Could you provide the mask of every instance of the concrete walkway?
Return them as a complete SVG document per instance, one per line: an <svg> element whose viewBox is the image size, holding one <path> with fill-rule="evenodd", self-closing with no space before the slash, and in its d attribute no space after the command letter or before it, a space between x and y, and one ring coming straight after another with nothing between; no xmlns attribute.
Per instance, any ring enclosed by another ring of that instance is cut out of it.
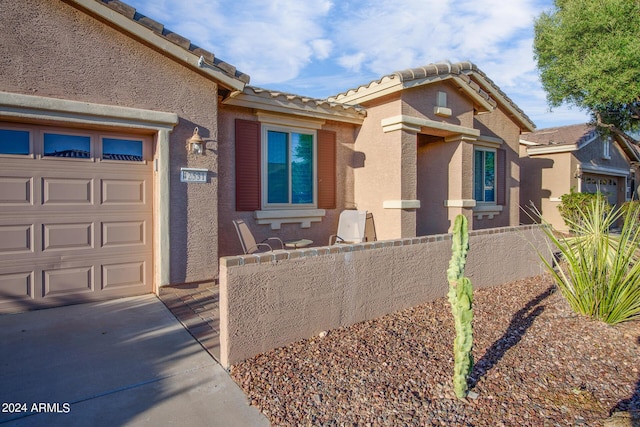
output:
<svg viewBox="0 0 640 427"><path fill-rule="evenodd" d="M256 408L249 406L245 395L224 370L183 327L155 295L136 297L0 316L0 425L37 426L268 426L269 422Z"/></svg>

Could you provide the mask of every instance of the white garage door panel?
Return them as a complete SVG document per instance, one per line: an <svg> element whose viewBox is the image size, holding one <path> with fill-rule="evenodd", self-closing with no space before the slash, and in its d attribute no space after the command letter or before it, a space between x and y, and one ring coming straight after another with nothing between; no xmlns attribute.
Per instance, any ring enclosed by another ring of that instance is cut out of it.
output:
<svg viewBox="0 0 640 427"><path fill-rule="evenodd" d="M100 160L100 144L95 144L99 139L97 132L92 138L92 154L96 158L84 159L63 159L39 156L37 152L29 156L0 156L0 312L8 312L153 292L153 271L152 229L153 225L152 162L108 161ZM137 136L130 139L143 139L145 144L145 158L149 159L151 139Z"/></svg>

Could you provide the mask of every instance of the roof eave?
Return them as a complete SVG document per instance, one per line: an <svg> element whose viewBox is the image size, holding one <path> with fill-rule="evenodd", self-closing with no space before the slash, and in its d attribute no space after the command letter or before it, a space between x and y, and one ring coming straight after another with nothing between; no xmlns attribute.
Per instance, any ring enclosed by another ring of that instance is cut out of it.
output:
<svg viewBox="0 0 640 427"><path fill-rule="evenodd" d="M230 105L277 113L320 119L328 120L361 125L365 119L366 113L363 109L360 113L354 107L339 105L332 106L328 103L326 107L320 105L314 104L313 101L324 102L324 100L311 100L312 102L293 102L285 95L279 96L261 95L251 91L251 86L244 91L222 101L223 105Z"/></svg>

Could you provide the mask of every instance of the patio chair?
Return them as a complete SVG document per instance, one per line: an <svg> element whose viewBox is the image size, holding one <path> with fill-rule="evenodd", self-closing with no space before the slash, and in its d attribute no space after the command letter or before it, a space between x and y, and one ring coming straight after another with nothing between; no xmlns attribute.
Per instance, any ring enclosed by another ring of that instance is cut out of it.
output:
<svg viewBox="0 0 640 427"><path fill-rule="evenodd" d="M344 243L344 244L359 243L363 242L365 238L365 228L367 211L359 210L345 210L340 213L337 233L330 236L329 245L339 244Z"/></svg>
<svg viewBox="0 0 640 427"><path fill-rule="evenodd" d="M377 241L377 237L376 233L374 220L373 218L373 214L369 212L369 213L366 214L365 231L364 236L365 236L364 241L367 242L372 242Z"/></svg>
<svg viewBox="0 0 640 427"><path fill-rule="evenodd" d="M276 249L284 249L284 244L280 238L276 237L270 237L258 243L256 241L251 231L245 221L240 219L233 220L234 225L243 250L244 254L252 254L258 252L265 252L274 250L273 246L265 242L272 240L280 244Z"/></svg>

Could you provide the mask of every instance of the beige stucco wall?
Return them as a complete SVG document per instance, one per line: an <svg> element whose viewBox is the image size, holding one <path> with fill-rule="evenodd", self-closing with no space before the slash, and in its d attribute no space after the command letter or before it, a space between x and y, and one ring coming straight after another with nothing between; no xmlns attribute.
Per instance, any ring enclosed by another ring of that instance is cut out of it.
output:
<svg viewBox="0 0 640 427"><path fill-rule="evenodd" d="M170 135L170 283L178 283L211 279L217 275L217 212L215 208L218 199L217 112L217 85L209 79L165 57L161 54L61 1L23 0L19 2L4 2L0 10L0 25L2 29L0 50L0 91L175 113L179 114L179 123ZM199 127L201 135L209 141L206 156L186 155L185 142L192 134L195 126ZM208 182L204 184L186 184L179 182L180 167L205 168L209 170Z"/></svg>
<svg viewBox="0 0 640 427"><path fill-rule="evenodd" d="M357 135L353 149L364 159L364 166L354 169L354 188L355 204L358 209L370 211L374 214L377 234L379 239L399 238L402 234L402 217L412 214L399 209L383 209L384 200L401 200L403 196L403 186L401 173L403 162L402 139L402 131L383 133L381 123L382 119L395 116L401 114L401 107L398 95L377 100L367 106L367 117Z"/></svg>
<svg viewBox="0 0 640 427"><path fill-rule="evenodd" d="M254 110L241 107L221 105L219 117L220 143L218 147L219 167L219 192L218 205L219 227L219 256L237 255L243 252L232 221L236 219L243 219L247 223L258 242L275 235L283 240L294 240L302 238L313 240L316 247L328 244L329 236L336 233L340 211L347 209L355 208L353 189L353 170L360 167L361 159L354 149L355 134L357 129L356 125L328 121L323 125L322 129L336 132L336 161L337 165L336 176L337 194L336 209L327 209L326 214L320 222L312 222L310 228L301 228L301 224L283 223L280 229L274 231L269 224L257 224L252 211L236 212L235 199L235 119L258 120Z"/></svg>
<svg viewBox="0 0 640 427"><path fill-rule="evenodd" d="M446 273L451 252L450 234L353 245L336 246L263 255L222 258L220 272L220 297L221 363L226 367L256 355L326 331L381 316L445 296L448 289ZM543 269L537 250L549 257L550 253L543 231L537 226L523 226L470 232L470 248L466 272L476 289L491 286L542 273Z"/></svg>
<svg viewBox="0 0 640 427"><path fill-rule="evenodd" d="M402 96L402 114L414 117L423 118L449 124L466 127L473 128L473 105L460 89L448 81L445 81L439 84L433 84L403 91ZM452 115L448 117L439 116L435 114L434 107L436 106L438 93L441 91L447 93L447 108L451 109Z"/></svg>

